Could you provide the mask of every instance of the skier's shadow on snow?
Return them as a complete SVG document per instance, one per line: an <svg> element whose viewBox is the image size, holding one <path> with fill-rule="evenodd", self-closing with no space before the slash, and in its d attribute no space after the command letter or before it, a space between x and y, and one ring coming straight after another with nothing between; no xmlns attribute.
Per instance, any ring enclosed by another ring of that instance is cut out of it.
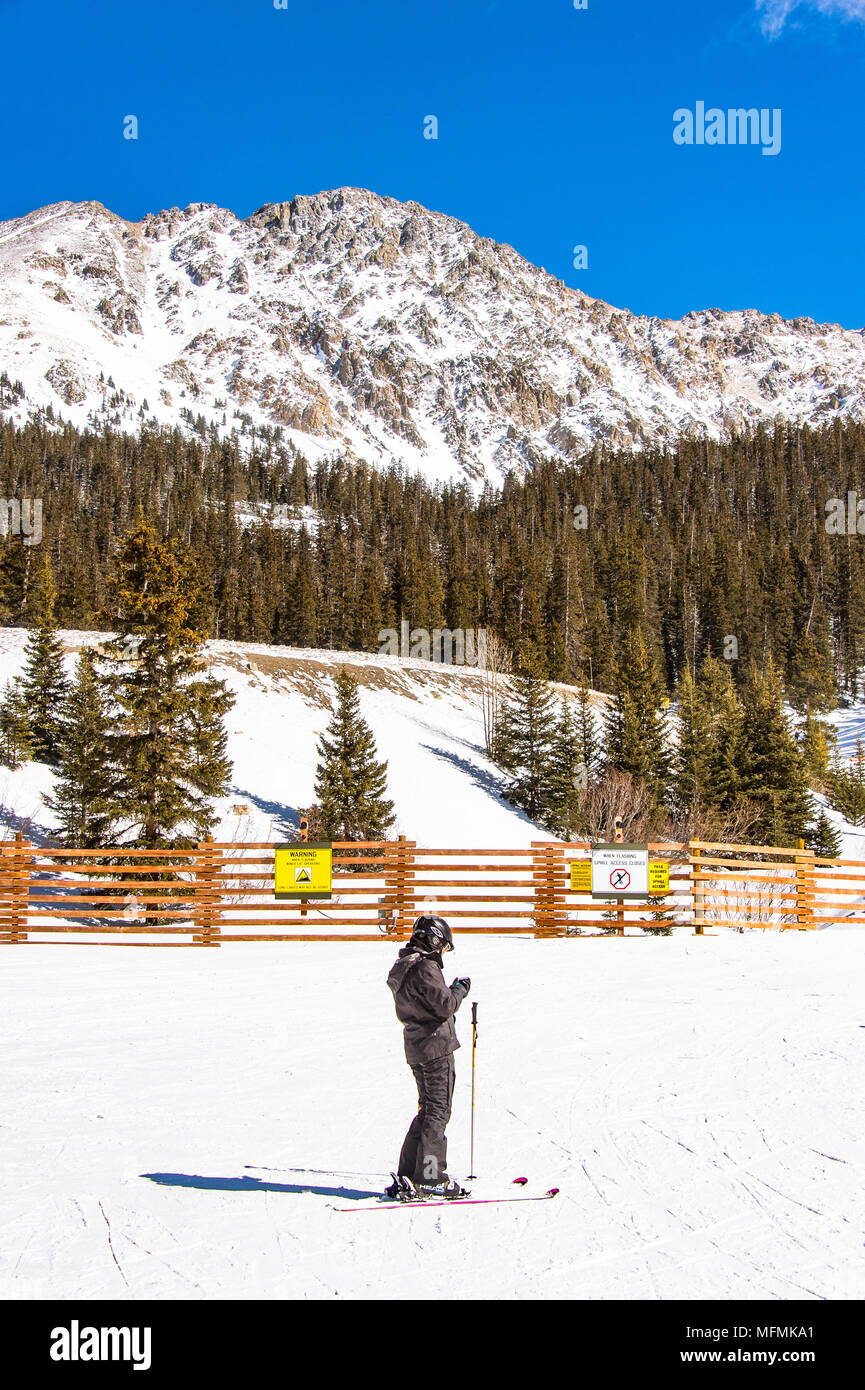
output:
<svg viewBox="0 0 865 1390"><path fill-rule="evenodd" d="M310 1194L345 1199L373 1198L381 1194L367 1190L360 1190L343 1187L321 1186L305 1184L289 1184L264 1181L250 1177L226 1177L173 1173L144 1173L142 1177L161 1185L210 1190L245 1192L278 1192L295 1195Z"/></svg>

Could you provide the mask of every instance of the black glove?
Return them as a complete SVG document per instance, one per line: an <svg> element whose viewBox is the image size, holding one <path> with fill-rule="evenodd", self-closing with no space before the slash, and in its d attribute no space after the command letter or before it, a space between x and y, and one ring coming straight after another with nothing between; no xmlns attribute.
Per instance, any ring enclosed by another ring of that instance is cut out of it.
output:
<svg viewBox="0 0 865 1390"><path fill-rule="evenodd" d="M461 977L463 978L458 978L453 981L451 988L458 988L463 990L465 995L468 995L471 985L471 981L469 977Z"/></svg>

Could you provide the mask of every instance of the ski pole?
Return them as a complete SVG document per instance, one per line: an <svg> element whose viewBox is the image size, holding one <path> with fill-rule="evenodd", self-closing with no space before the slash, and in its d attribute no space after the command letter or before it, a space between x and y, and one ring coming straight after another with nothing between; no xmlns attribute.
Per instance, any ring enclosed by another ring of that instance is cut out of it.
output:
<svg viewBox="0 0 865 1390"><path fill-rule="evenodd" d="M475 1119L475 1072L477 1036L477 1003L473 1001L472 1008L472 1075L471 1098L471 1128L470 1151L470 1165L472 1170L468 1177L473 1181L476 1177L474 1170L474 1141Z"/></svg>

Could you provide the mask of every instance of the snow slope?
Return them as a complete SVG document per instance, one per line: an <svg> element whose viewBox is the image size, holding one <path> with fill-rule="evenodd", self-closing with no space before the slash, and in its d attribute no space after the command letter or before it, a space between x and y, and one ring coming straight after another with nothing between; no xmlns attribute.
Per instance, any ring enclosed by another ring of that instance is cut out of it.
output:
<svg viewBox="0 0 865 1390"><path fill-rule="evenodd" d="M0 1229L0 1296L7 1299L270 1299L859 1299L865 1296L865 1122L861 938L835 933L760 933L743 936L553 940L458 938L453 969L471 976L479 1011L475 1192L497 1192L518 1173L562 1193L549 1204L336 1213L384 1183L416 1104L385 977L395 949L383 944L234 945L212 952L36 946L4 948L0 978ZM469 1161L470 1027L464 1008L450 1144L450 1170L464 1176Z"/></svg>
<svg viewBox="0 0 865 1390"><path fill-rule="evenodd" d="M360 681L360 708L374 731L379 755L389 763L389 793L398 813L392 834L404 834L420 843L454 848L476 844L480 826L486 846L508 848L551 837L500 799L501 774L485 756L479 695L481 675L473 668L446 667L415 659L215 641L208 646L213 674L225 680L238 698L226 721L234 770L231 791L216 803L220 816L214 839L260 841L292 837L299 825L298 810L313 802L318 736L327 726L334 696L333 673L347 663ZM50 833L53 821L42 800L54 783L53 773L42 764L30 763L15 772L0 767L0 819L15 830L25 825L36 841ZM23 667L27 629L0 629L0 688ZM72 673L78 648L98 642L100 635L71 631L60 633L68 652L68 670Z"/></svg>
<svg viewBox="0 0 865 1390"><path fill-rule="evenodd" d="M217 951L115 949L57 942L0 948L0 1297L8 1299L423 1298L858 1299L865 1296L865 1066L861 932L843 930L549 940L458 936L453 972L470 975L480 1010L476 1160L478 1196L501 1191L516 1174L562 1191L552 1203L415 1211L362 1210L386 1180L416 1103L386 980L393 943L226 943ZM215 668L239 693L229 724L236 776L217 832L224 837L280 838L311 796L316 732L325 726L335 665L350 661L362 681L361 703L389 765L400 829L426 843L521 845L541 834L498 799L495 772L483 757L475 672L380 658L219 643L210 648ZM49 769L33 764L4 777L5 822L45 835ZM449 1159L456 1176L468 1173L470 1050L462 1047ZM0 630L0 681L20 669L26 633ZM70 659L92 634L64 633ZM464 1044L471 1038L467 1008L457 1020Z"/></svg>

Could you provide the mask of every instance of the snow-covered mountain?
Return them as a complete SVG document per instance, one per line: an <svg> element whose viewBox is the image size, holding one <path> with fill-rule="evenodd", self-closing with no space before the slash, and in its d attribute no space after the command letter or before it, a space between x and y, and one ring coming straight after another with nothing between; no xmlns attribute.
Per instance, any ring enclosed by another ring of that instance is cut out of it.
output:
<svg viewBox="0 0 865 1390"><path fill-rule="evenodd" d="M2 390L0 408L21 419L46 406L80 426L92 421L135 430L146 418L187 428L199 417L225 431L275 424L312 459L337 451L375 463L399 461L432 477L493 478L536 457L576 458L597 441L634 448L693 432L720 438L730 427L777 419L823 423L837 416L865 417L865 332L775 315L707 309L674 321L636 316L578 292L451 217L358 189L346 188L265 206L245 220L213 205L191 205L128 223L97 203L60 203L0 225L0 368L27 393Z"/></svg>

